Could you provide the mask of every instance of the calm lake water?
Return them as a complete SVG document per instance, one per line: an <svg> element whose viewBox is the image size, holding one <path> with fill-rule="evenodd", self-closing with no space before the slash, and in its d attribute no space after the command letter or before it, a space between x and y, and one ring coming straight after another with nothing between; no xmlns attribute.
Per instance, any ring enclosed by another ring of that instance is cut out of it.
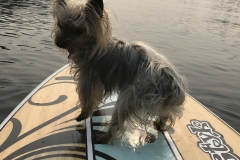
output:
<svg viewBox="0 0 240 160"><path fill-rule="evenodd" d="M193 0L189 1L181 0L153 0L149 1L139 0L106 0L105 4L107 8L111 10L113 16L111 18L113 25L113 34L125 40L134 41L143 41L150 45L170 59L188 80L191 95L215 113L239 132L240 132L240 0ZM52 19L49 9L50 5L48 0L0 0L0 122L2 122L6 117L28 93L53 72L68 62L67 56L59 52L54 46L50 34Z"/></svg>

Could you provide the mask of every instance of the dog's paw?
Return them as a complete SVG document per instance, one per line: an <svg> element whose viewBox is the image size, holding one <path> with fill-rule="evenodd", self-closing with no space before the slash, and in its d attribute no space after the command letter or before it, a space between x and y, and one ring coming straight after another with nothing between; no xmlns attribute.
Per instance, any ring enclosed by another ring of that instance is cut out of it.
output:
<svg viewBox="0 0 240 160"><path fill-rule="evenodd" d="M147 133L147 137L146 135L145 142L147 143L151 143L155 142L156 138L154 135L148 132Z"/></svg>
<svg viewBox="0 0 240 160"><path fill-rule="evenodd" d="M79 121L85 120L88 116L81 114L76 118L76 121L81 122Z"/></svg>

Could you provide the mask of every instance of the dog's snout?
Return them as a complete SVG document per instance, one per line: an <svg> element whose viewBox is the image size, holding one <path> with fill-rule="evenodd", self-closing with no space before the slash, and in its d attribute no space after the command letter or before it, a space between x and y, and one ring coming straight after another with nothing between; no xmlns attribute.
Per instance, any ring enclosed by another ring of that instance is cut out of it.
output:
<svg viewBox="0 0 240 160"><path fill-rule="evenodd" d="M55 42L56 46L60 48L66 48L67 46L67 44L62 41L59 41Z"/></svg>
<svg viewBox="0 0 240 160"><path fill-rule="evenodd" d="M57 46L61 48L62 48L62 43L61 42L57 42L55 43L56 45Z"/></svg>

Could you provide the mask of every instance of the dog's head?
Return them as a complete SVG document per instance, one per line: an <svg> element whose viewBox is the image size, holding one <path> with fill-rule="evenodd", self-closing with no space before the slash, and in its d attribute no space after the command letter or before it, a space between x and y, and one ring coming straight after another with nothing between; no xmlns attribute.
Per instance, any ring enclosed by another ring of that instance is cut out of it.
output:
<svg viewBox="0 0 240 160"><path fill-rule="evenodd" d="M54 40L56 46L64 51L68 51L70 58L74 54L87 51L90 54L95 54L103 49L106 45L108 41L111 36L111 29L110 24L107 13L104 9L103 0L89 0L86 2L82 2L82 0L54 0L52 12L55 23L52 32L52 37Z"/></svg>

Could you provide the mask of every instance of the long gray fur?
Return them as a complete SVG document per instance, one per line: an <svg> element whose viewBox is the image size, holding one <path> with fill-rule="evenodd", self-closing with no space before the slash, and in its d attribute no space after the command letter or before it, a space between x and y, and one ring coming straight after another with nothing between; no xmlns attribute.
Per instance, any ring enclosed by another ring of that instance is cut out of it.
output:
<svg viewBox="0 0 240 160"><path fill-rule="evenodd" d="M187 84L185 80L177 71L171 62L162 55L143 43L142 42L130 43L112 37L111 27L107 12L101 9L103 5L102 0L90 0L84 3L73 0L55 0L53 4L53 15L55 22L52 33L53 38L57 47L64 52L69 52L69 59L72 61L71 70L74 75L74 79L77 84L77 91L81 105L82 112L77 118L78 122L90 116L100 103L113 93L118 93L119 95L111 121L108 125L108 133L95 135L95 139L100 143L104 143L122 137L128 127L134 128L137 125L148 127L152 123L148 118L155 118L154 127L159 131L164 131L174 125L176 118L182 118L183 106L186 96Z"/></svg>

